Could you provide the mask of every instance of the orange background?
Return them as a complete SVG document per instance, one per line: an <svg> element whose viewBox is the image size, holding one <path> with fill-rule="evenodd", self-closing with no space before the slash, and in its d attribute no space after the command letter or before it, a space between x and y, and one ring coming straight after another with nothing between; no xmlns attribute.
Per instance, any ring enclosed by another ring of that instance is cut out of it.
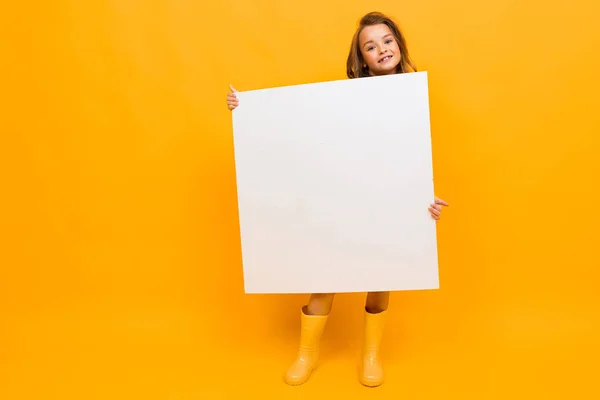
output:
<svg viewBox="0 0 600 400"><path fill-rule="evenodd" d="M1 229L0 274L0 399L185 399L240 398L252 394L275 398L388 398L393 399L598 398L599 331L598 192L600 26L597 21L600 7L592 1L452 1L411 2L307 1L302 2L258 1L75 1L58 0L36 4L11 2L0 17L2 66ZM361 334L364 293L338 296L323 341L322 365L307 384L291 389L280 378L296 353L300 307L307 296L244 296L239 250L231 122L224 98L231 82L238 91L343 78L350 39L359 16L375 8L399 19L418 67L430 73L434 163L437 194L451 203L439 225L441 291L393 293L384 345L387 382L376 390L360 387L355 371Z"/></svg>

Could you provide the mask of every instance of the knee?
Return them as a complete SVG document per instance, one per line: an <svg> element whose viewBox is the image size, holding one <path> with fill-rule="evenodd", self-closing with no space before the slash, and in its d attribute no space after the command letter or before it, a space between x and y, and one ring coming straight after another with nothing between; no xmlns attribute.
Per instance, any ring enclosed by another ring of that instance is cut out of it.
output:
<svg viewBox="0 0 600 400"><path fill-rule="evenodd" d="M332 300L335 295L335 293L315 293L311 295L311 298L317 299L328 300Z"/></svg>

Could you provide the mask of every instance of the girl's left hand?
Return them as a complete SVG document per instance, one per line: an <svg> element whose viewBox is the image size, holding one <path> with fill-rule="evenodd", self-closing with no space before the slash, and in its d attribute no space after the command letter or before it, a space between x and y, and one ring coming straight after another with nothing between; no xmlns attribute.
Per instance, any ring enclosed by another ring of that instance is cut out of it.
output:
<svg viewBox="0 0 600 400"><path fill-rule="evenodd" d="M449 204L443 200L436 197L434 203L430 205L431 206L427 209L429 210L431 215L436 221L440 220L441 216L442 206L449 206Z"/></svg>

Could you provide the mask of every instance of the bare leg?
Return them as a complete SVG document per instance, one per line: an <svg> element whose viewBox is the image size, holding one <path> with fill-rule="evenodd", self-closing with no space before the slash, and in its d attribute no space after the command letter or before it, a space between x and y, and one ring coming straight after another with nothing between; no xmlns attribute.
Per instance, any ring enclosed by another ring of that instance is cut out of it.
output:
<svg viewBox="0 0 600 400"><path fill-rule="evenodd" d="M331 310L335 294L331 293L323 294L311 294L306 310L308 315L328 315Z"/></svg>
<svg viewBox="0 0 600 400"><path fill-rule="evenodd" d="M389 303L390 291L386 291L384 292L369 292L367 296L366 303L365 307L367 312L375 314L382 312L387 310Z"/></svg>

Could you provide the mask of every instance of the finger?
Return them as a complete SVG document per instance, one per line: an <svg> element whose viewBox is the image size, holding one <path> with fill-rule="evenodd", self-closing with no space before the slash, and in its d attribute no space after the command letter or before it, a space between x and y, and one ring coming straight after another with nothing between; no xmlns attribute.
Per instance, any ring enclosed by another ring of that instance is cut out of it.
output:
<svg viewBox="0 0 600 400"><path fill-rule="evenodd" d="M432 208L440 211L442 210L442 206L435 204L430 204L430 208Z"/></svg>
<svg viewBox="0 0 600 400"><path fill-rule="evenodd" d="M432 215L438 216L442 213L440 211L434 208L429 208L429 210Z"/></svg>
<svg viewBox="0 0 600 400"><path fill-rule="evenodd" d="M238 92L230 83L229 87L230 89L233 93Z"/></svg>
<svg viewBox="0 0 600 400"><path fill-rule="evenodd" d="M437 198L435 200L436 205L437 204L439 204L445 206L449 206L449 204L445 201L441 199Z"/></svg>

